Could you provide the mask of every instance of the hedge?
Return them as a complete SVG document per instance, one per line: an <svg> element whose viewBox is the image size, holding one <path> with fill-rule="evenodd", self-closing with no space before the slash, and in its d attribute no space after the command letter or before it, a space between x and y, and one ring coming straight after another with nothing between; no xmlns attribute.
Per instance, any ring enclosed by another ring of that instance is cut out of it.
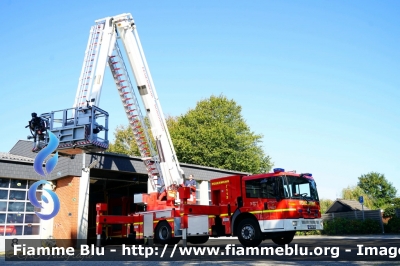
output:
<svg viewBox="0 0 400 266"><path fill-rule="evenodd" d="M358 234L377 234L382 233L381 226L379 222L371 219L359 220L355 220L344 218L335 218L335 219L324 222L324 229L321 234L332 235L337 235Z"/></svg>

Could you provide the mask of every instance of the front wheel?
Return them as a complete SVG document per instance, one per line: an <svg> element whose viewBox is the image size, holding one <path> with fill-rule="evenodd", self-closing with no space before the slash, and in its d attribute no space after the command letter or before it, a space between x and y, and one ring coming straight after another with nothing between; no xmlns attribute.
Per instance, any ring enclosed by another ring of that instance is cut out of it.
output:
<svg viewBox="0 0 400 266"><path fill-rule="evenodd" d="M278 237L272 238L272 240L275 244L279 245L283 245L291 243L292 239L293 240L295 233L296 232L290 232L288 233L287 233Z"/></svg>
<svg viewBox="0 0 400 266"><path fill-rule="evenodd" d="M243 246L250 247L256 247L262 242L262 238L260 230L259 225L255 220L256 219L248 218L243 220L239 223L239 225L237 231L238 238L240 242Z"/></svg>

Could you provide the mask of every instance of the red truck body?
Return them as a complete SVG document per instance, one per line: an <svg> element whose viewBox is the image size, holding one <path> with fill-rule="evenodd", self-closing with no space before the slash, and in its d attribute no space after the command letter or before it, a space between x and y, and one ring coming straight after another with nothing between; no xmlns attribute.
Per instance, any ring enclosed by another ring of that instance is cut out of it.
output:
<svg viewBox="0 0 400 266"><path fill-rule="evenodd" d="M122 233L122 237L129 237L139 241L146 239L153 239L160 244L177 243L183 238L192 243L205 243L209 237L230 236L237 236L240 242L246 246L257 246L265 239L271 239L278 244L286 244L291 242L296 231L315 230L323 229L318 196L315 183L311 174L297 174L293 172L286 172L282 169L274 169L274 173L269 173L247 176L237 175L211 179L211 205L194 205L187 202L191 195L190 188L184 187L179 188L179 197L181 201L179 206L167 204L157 204L153 201L151 210L133 213L126 216L111 216L102 214L107 210L107 205L103 203L97 204L97 236L102 235L104 224L123 224L126 231Z"/></svg>

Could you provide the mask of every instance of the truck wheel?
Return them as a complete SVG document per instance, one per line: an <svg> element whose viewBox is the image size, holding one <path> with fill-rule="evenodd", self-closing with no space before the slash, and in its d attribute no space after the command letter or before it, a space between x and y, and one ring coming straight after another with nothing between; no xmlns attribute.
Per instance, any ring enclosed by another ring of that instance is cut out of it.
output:
<svg viewBox="0 0 400 266"><path fill-rule="evenodd" d="M290 232L288 233L275 238L272 238L272 240L275 244L279 245L283 245L291 243L292 239L293 240L295 233L296 232Z"/></svg>
<svg viewBox="0 0 400 266"><path fill-rule="evenodd" d="M243 246L250 247L256 247L262 242L262 238L260 230L259 225L254 219L250 218L246 218L239 223L237 234L240 242Z"/></svg>
<svg viewBox="0 0 400 266"><path fill-rule="evenodd" d="M155 233L155 239L157 242L158 243L163 245L168 244L172 241L172 233L171 226L165 221L160 221L156 228Z"/></svg>
<svg viewBox="0 0 400 266"><path fill-rule="evenodd" d="M208 234L207 236L196 236L188 237L187 241L193 244L202 244L206 243L209 239L209 238Z"/></svg>

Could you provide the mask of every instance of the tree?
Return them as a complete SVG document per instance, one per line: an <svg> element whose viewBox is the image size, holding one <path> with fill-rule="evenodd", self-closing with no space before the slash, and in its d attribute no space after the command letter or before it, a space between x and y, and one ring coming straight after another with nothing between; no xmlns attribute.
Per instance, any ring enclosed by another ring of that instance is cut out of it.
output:
<svg viewBox="0 0 400 266"><path fill-rule="evenodd" d="M333 203L333 201L329 199L320 199L320 208L321 214L324 214Z"/></svg>
<svg viewBox="0 0 400 266"><path fill-rule="evenodd" d="M342 192L342 198L348 200L354 200L359 201L359 197L362 196L363 196L364 200L364 203L363 203L367 208L371 209L375 209L377 207L375 207L373 199L362 190L359 186L355 186L351 187L350 186L348 187L343 189Z"/></svg>
<svg viewBox="0 0 400 266"><path fill-rule="evenodd" d="M133 155L138 156L140 155L132 130L129 126L125 126L121 125L115 129L114 135L115 137L115 141L114 143L110 143L108 151L121 154Z"/></svg>
<svg viewBox="0 0 400 266"><path fill-rule="evenodd" d="M376 172L371 172L367 174L362 175L358 178L359 180L358 185L365 193L371 197L373 201L376 208L381 208L391 204L393 200L396 196L397 192L396 188L386 179L384 175Z"/></svg>
<svg viewBox="0 0 400 266"><path fill-rule="evenodd" d="M400 208L400 198L399 197L395 197L397 198L394 198L392 203L394 207L395 206L396 208Z"/></svg>
<svg viewBox="0 0 400 266"><path fill-rule="evenodd" d="M178 159L182 162L206 166L233 170L253 173L268 172L272 166L269 156L266 156L261 146L262 136L251 131L241 114L241 107L236 102L221 95L222 96L211 96L210 98L199 101L194 109L189 110L186 114L175 118L170 118L167 120L170 134L174 144Z"/></svg>
<svg viewBox="0 0 400 266"><path fill-rule="evenodd" d="M241 114L241 107L234 100L229 100L224 96L212 96L208 99L199 101L194 109L189 110L186 114L176 117L167 117L166 119L171 138L178 158L180 162L246 172L255 173L268 172L272 167L270 157L265 154L261 146L262 136L251 131ZM139 155L135 140L129 126L119 126L115 131L115 142L110 145L110 151L113 152L132 155Z"/></svg>
<svg viewBox="0 0 400 266"><path fill-rule="evenodd" d="M125 125L118 125L114 132L115 142L110 144L108 150L115 153L124 154L134 156L140 156L139 149L132 130L129 125L123 126ZM150 125L148 117L145 117L144 120L145 126L142 128L147 128L147 133L154 145L154 140L150 129ZM139 121L139 125L141 125L140 123ZM152 147L154 150L154 146Z"/></svg>
<svg viewBox="0 0 400 266"><path fill-rule="evenodd" d="M383 217L386 218L391 218L396 216L396 209L400 209L400 198L394 198L392 202L392 204L386 206L386 208L384 208L384 213Z"/></svg>

